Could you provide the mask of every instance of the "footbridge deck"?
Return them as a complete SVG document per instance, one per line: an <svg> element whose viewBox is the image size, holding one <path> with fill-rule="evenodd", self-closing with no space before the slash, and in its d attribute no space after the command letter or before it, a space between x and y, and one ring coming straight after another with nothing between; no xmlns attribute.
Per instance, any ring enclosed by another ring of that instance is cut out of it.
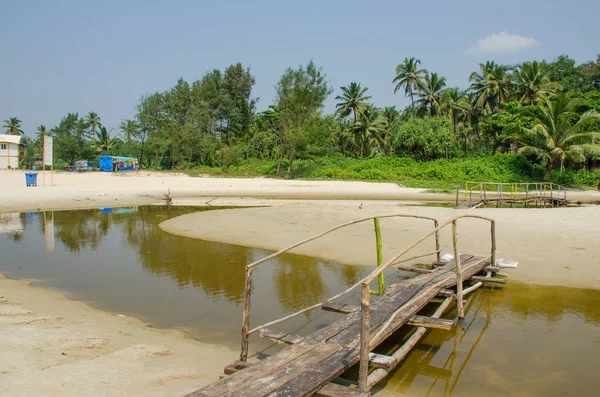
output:
<svg viewBox="0 0 600 397"><path fill-rule="evenodd" d="M396 367L430 328L450 330L455 324L455 320L440 318L453 302L457 304L459 317L464 317L463 296L473 291L486 282L505 283L505 280L492 277L495 270L495 222L488 218L467 215L454 218L439 226L437 221L431 218L406 215L387 216L425 219L435 222L433 230L383 264L379 218L370 218L342 225L273 254L246 267L246 285L242 332L242 347L240 360L226 367L224 378L192 393L187 397L241 396L370 396L370 389ZM278 320L250 329L249 325L252 284L252 269L265 261L340 228L368 220L374 220L379 266L369 275L347 290L323 302L304 309ZM457 221L462 218L476 218L490 222L490 254L478 256L457 253ZM303 313L318 308L343 313L344 317L305 337L275 332L267 328ZM416 276L384 288L383 270L418 257L403 258L410 250L434 235L436 251L427 255L435 255L435 259L428 268L399 266L400 270L414 272ZM276 354L256 363L248 363L248 336L256 331L262 337L287 346ZM391 355L376 354L371 351L402 327L413 327L414 331L405 343ZM454 260L440 261L440 229L452 225ZM350 386L331 383L339 376L359 362L358 383ZM361 307L354 307L333 301L361 286ZM373 292L369 286L377 280L379 289ZM463 287L469 280L476 283L463 290ZM429 316L420 314L427 304ZM436 306L432 314L429 309L431 305Z"/></svg>

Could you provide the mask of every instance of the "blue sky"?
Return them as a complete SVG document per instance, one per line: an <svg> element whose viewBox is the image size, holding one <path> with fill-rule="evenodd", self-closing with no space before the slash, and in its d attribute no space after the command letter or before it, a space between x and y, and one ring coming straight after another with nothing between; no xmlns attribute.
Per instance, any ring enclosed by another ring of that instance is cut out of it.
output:
<svg viewBox="0 0 600 397"><path fill-rule="evenodd" d="M553 0L457 1L406 2L397 0L347 1L320 0L286 1L247 0L215 1L118 1L0 0L0 55L0 121L15 116L21 118L27 135L34 135L36 126L42 124L50 128L69 112L98 112L107 128L117 127L120 120L133 117L136 103L143 94L167 90L181 77L192 82L214 68L223 69L232 63L241 62L257 77L253 95L259 98L258 110L266 108L273 101L275 84L287 67L306 63L311 59L324 69L335 91L326 104L326 112L333 111L339 87L355 81L367 86L377 106L395 105L402 109L409 101L400 94L393 95L394 67L406 57L420 57L423 67L447 77L449 86L466 88L468 75L487 59L510 64L531 59L553 59L564 52L579 62L595 59L598 52L600 2L589 0L557 1Z"/></svg>

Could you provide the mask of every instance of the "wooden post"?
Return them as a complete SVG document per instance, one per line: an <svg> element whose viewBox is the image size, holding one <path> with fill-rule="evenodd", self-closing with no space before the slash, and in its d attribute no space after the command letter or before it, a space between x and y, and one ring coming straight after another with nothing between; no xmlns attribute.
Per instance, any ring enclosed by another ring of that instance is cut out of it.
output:
<svg viewBox="0 0 600 397"><path fill-rule="evenodd" d="M441 260L441 255L440 242L439 231L436 231L435 234L436 255L436 259L439 263ZM439 226L439 224L437 220L434 220L434 229L437 229Z"/></svg>
<svg viewBox="0 0 600 397"><path fill-rule="evenodd" d="M244 306L242 320L242 337L241 346L240 361L246 361L248 356L249 340L250 314L251 303L252 277L252 268L247 268L246 271L245 281L244 300Z"/></svg>
<svg viewBox="0 0 600 397"><path fill-rule="evenodd" d="M499 196L499 203L501 203L502 198L502 194L503 186L500 184L498 184Z"/></svg>
<svg viewBox="0 0 600 397"><path fill-rule="evenodd" d="M359 370L358 387L361 392L368 392L368 372L369 368L370 338L370 295L369 286L366 282L362 284L361 299L361 324L360 347L360 363Z"/></svg>
<svg viewBox="0 0 600 397"><path fill-rule="evenodd" d="M459 195L459 188L457 188L456 193L456 207L457 207L459 203L458 199Z"/></svg>
<svg viewBox="0 0 600 397"><path fill-rule="evenodd" d="M487 193L486 195L487 191L486 193L487 189L487 184L484 184L483 188L484 190L484 203L488 204L487 203Z"/></svg>
<svg viewBox="0 0 600 397"><path fill-rule="evenodd" d="M495 221L492 221L490 226L491 230L491 266L496 266L496 236Z"/></svg>
<svg viewBox="0 0 600 397"><path fill-rule="evenodd" d="M461 265L460 261L460 257L457 246L457 222L455 219L452 223L452 234L453 246L456 268L457 294L456 299L457 297L458 317L462 319L465 317L464 312L464 306L462 298L463 294L463 284Z"/></svg>
<svg viewBox="0 0 600 397"><path fill-rule="evenodd" d="M467 183L466 181L465 186L464 201L467 201L468 195L468 189L469 191L468 185L468 181Z"/></svg>
<svg viewBox="0 0 600 397"><path fill-rule="evenodd" d="M374 223L376 243L377 259L377 267L381 266L383 263L382 240L381 236L380 223L379 218L374 218ZM378 275L378 291L374 293L379 295L383 294L384 288L384 274L382 273Z"/></svg>

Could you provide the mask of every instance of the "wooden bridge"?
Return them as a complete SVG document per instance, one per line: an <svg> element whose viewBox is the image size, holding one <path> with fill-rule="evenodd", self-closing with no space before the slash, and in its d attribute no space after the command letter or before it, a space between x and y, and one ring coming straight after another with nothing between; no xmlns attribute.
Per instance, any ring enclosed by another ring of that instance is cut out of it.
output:
<svg viewBox="0 0 600 397"><path fill-rule="evenodd" d="M485 205L494 204L499 208L505 204L513 206L520 204L526 207L530 206L537 207L556 207L567 205L567 189L557 184L549 183L507 183L485 182L466 182L462 201L459 201L460 195L459 190L457 190L456 199L456 208L476 208Z"/></svg>
<svg viewBox="0 0 600 397"><path fill-rule="evenodd" d="M377 218L368 218L343 224L286 248L246 266L246 276L242 325L242 343L240 360L226 367L223 379L188 395L188 397L245 396L370 396L370 389L392 371L412 349L430 328L449 330L456 324L455 320L440 318L452 303L456 301L459 318L464 318L463 297L488 282L505 284L505 280L491 277L499 268L495 266L495 221L481 216L465 215L451 219L441 225L433 218L409 215L390 215ZM250 314L252 290L252 272L255 267L283 253L344 227L370 220L374 221L378 267L367 276L354 285L324 302L319 303L282 318L250 329ZM380 218L415 218L433 222L434 229L383 263ZM343 318L305 337L273 331L267 328L317 308L346 314ZM480 256L459 254L457 242L459 219L472 218L490 222L490 253ZM257 363L248 362L248 336L258 331L261 337L288 346L275 354ZM428 268L400 265L398 269L419 274L385 288L384 271L390 267L430 255L436 256ZM389 356L371 352L401 327L410 327L415 330L402 346ZM440 254L440 231L450 225L452 229L452 241L455 260L442 261ZM359 362L358 384L342 385L335 383L337 377ZM406 254L431 237L435 237L435 251L428 254L405 258ZM361 307L354 307L334 301L361 287ZM377 280L378 291L371 291L371 285ZM468 280L475 283L463 290ZM428 313L422 313L426 305Z"/></svg>

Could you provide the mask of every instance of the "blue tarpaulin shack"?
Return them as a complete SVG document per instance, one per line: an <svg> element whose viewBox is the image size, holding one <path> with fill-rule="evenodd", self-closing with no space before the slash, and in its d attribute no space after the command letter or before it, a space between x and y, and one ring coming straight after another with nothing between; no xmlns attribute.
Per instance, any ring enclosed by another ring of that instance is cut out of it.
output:
<svg viewBox="0 0 600 397"><path fill-rule="evenodd" d="M137 158L128 157L112 156L99 156L99 167L101 171L109 172L116 171L121 171L134 170L139 168Z"/></svg>

